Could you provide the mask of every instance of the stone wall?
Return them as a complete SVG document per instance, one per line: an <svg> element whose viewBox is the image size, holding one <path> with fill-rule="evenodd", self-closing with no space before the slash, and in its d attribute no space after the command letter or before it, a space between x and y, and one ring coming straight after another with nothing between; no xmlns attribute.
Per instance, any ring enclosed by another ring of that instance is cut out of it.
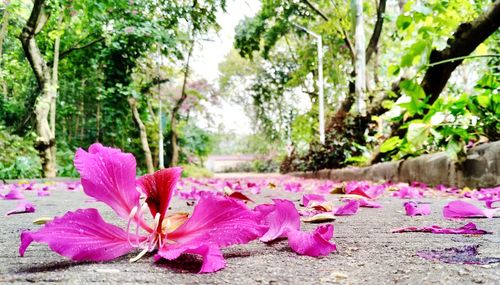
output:
<svg viewBox="0 0 500 285"><path fill-rule="evenodd" d="M411 159L376 164L368 167L351 167L340 169L326 169L315 172L303 172L292 173L292 175L307 178L313 178L337 180L343 181L358 180L370 180L374 181L389 180L396 182L406 182L417 181L432 185L441 185L463 187L467 186L472 188L485 187L494 187L500 185L500 141L478 146L469 150L465 161L461 163L454 161L444 152L424 155Z"/></svg>

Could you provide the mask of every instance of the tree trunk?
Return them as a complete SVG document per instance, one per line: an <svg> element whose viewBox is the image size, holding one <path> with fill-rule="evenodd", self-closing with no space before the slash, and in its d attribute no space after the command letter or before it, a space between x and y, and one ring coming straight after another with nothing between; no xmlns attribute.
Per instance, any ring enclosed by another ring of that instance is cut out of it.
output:
<svg viewBox="0 0 500 285"><path fill-rule="evenodd" d="M51 85L52 89L50 111L50 125L52 136L55 142L56 126L56 105L59 86L58 77L59 55L61 34L57 33L54 44L54 57L52 71ZM52 160L56 163L56 143L54 143L51 147L50 151L52 156ZM63 18L62 13L58 19L58 27L61 27Z"/></svg>
<svg viewBox="0 0 500 285"><path fill-rule="evenodd" d="M3 15L2 22L0 30L0 70L2 70L3 62L3 44L4 40L7 35L7 30L9 17L8 10L8 2L7 2ZM7 97L7 92L8 92L7 88L7 84L3 77L5 75L0 75L0 82L2 93L4 97Z"/></svg>
<svg viewBox="0 0 500 285"><path fill-rule="evenodd" d="M177 101L172 111L171 118L171 138L172 156L170 164L171 166L175 166L178 164L179 156L179 148L177 142L177 120L178 112L183 103L187 97L186 88L188 77L189 77L190 63L191 56L194 48L194 31L193 34L193 38L190 44L189 50L185 66L183 83L181 91L181 97Z"/></svg>
<svg viewBox="0 0 500 285"><path fill-rule="evenodd" d="M43 173L44 177L56 177L56 163L54 159L55 154L52 154L53 146L55 143L55 139L50 127L48 118L50 110L52 98L55 94L55 89L52 81L50 68L44 59L35 41L35 37L45 25L49 17L45 10L45 0L35 0L30 16L26 24L21 33L20 38L24 51L37 80L41 93L38 97L35 104L35 109L37 138L35 143L35 147L38 151L41 160Z"/></svg>
<svg viewBox="0 0 500 285"><path fill-rule="evenodd" d="M141 144L144 152L146 162L147 170L149 174L153 174L154 172L153 162L151 153L148 141L146 128L141 119L137 108L137 102L135 98L129 96L128 101L130 106L132 110L134 120L138 126L139 128Z"/></svg>
<svg viewBox="0 0 500 285"><path fill-rule="evenodd" d="M357 112L361 115L366 115L365 96L364 92L366 88L366 65L365 42L364 26L363 7L363 0L353 0L355 8L355 69L356 73L355 86L355 93L357 100Z"/></svg>

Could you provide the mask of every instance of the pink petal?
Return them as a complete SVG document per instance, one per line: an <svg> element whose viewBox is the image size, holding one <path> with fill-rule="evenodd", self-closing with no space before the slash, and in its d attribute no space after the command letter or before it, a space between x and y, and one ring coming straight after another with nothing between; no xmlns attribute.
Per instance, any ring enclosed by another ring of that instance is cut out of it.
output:
<svg viewBox="0 0 500 285"><path fill-rule="evenodd" d="M164 218L177 182L182 174L182 167L175 167L173 168L169 168L158 171L151 175L145 175L140 178L138 182L141 188L147 196L146 201L153 217L158 213L160 214L160 220L159 224L161 225Z"/></svg>
<svg viewBox="0 0 500 285"><path fill-rule="evenodd" d="M262 221L268 228L267 232L259 239L262 241L267 242L278 238L287 237L291 248L296 252L300 254L312 256L319 256L326 255L335 250L335 244L329 242L333 235L333 226L329 225L319 226L313 233L300 232L300 217L293 203L287 200L273 199L274 204L268 205L260 205L254 210L262 215Z"/></svg>
<svg viewBox="0 0 500 285"><path fill-rule="evenodd" d="M22 201L19 201L15 208L10 211L6 213L6 217L7 216L14 214L27 213L31 213L35 212L35 208L36 209L33 204L25 200L20 200Z"/></svg>
<svg viewBox="0 0 500 285"><path fill-rule="evenodd" d="M21 200L25 199L23 194L20 192L19 188L12 188L6 195L2 195L2 198L6 200Z"/></svg>
<svg viewBox="0 0 500 285"><path fill-rule="evenodd" d="M335 211L334 215L339 216L345 216L352 215L356 214L360 206L360 202L358 200L352 199L354 200L349 200L348 202L341 206Z"/></svg>
<svg viewBox="0 0 500 285"><path fill-rule="evenodd" d="M346 185L345 189L345 193L348 194L352 194L359 195L365 197L369 199L375 199L381 196L385 190L386 186L387 185L371 185L366 182L350 182Z"/></svg>
<svg viewBox="0 0 500 285"><path fill-rule="evenodd" d="M50 192L48 191L42 190L38 190L37 192L37 196L40 197L49 196L50 194Z"/></svg>
<svg viewBox="0 0 500 285"><path fill-rule="evenodd" d="M175 241L177 243L207 243L214 244L221 247L236 244L243 244L255 239L261 235L265 228L259 225L260 217L258 214L248 209L244 203L230 198L212 195L207 195L201 197L194 209L192 216L182 225L174 231L167 235L167 239Z"/></svg>
<svg viewBox="0 0 500 285"><path fill-rule="evenodd" d="M478 229L474 223L470 223L458 228L443 228L439 226L435 225L430 226L426 227L412 227L400 228L392 230L392 233L416 232L425 232L437 234L490 234L492 233L487 231Z"/></svg>
<svg viewBox="0 0 500 285"><path fill-rule="evenodd" d="M203 244L199 245L195 244L187 244L189 245L179 244L181 245L176 245L164 247L158 250L157 255L155 255L155 261L158 261L161 257L169 260L173 260L177 258L182 254L196 254L201 256L203 260L201 270L197 273L208 273L215 272L225 267L226 262L225 261L219 247L215 245Z"/></svg>
<svg viewBox="0 0 500 285"><path fill-rule="evenodd" d="M127 237L128 233L120 228L105 222L96 209L80 209L74 212L68 212L62 217L56 217L53 221L48 223L43 227L36 231L24 231L21 235L21 244L19 250L20 255L24 256L25 251L30 244L34 241L48 244L51 249L57 253L76 261L104 261L113 259L123 255L131 251L132 247L129 243Z"/></svg>
<svg viewBox="0 0 500 285"><path fill-rule="evenodd" d="M492 218L497 209L481 209L467 202L458 200L457 201L453 201L447 204L443 209L443 216L446 218L462 218L483 217Z"/></svg>
<svg viewBox="0 0 500 285"><path fill-rule="evenodd" d="M368 200L363 198L358 200L360 204L360 207L371 208L380 208L383 206L378 203L370 200Z"/></svg>
<svg viewBox="0 0 500 285"><path fill-rule="evenodd" d="M392 194L393 197L397 197L403 199L415 199L422 198L423 196L423 194L419 188L408 186L403 186L405 187L401 187L400 190L397 191L393 193Z"/></svg>
<svg viewBox="0 0 500 285"><path fill-rule="evenodd" d="M123 153L118 149L105 147L97 143L90 146L89 153L80 148L76 153L74 163L81 176L81 181L84 191L87 195L107 204L122 218L127 219L133 207L139 205L139 198L140 194L135 188L136 162L134 156L128 153Z"/></svg>
<svg viewBox="0 0 500 285"><path fill-rule="evenodd" d="M302 198L302 204L304 207L308 207L310 202L314 201L317 202L325 202L326 200L324 195L314 194L304 194Z"/></svg>
<svg viewBox="0 0 500 285"><path fill-rule="evenodd" d="M406 215L410 216L423 215L430 215L431 211L430 210L430 206L427 204L419 204L415 202L411 201L407 202L405 202L404 205L406 213Z"/></svg>
<svg viewBox="0 0 500 285"><path fill-rule="evenodd" d="M263 218L263 222L268 228L264 235L259 239L264 242L268 242L278 238L286 237L288 232L292 230L300 230L300 216L292 202L287 200L277 199L273 199L274 205L261 205L255 208L256 211L260 213Z"/></svg>
<svg viewBox="0 0 500 285"><path fill-rule="evenodd" d="M317 227L312 233L297 231L299 230L293 230L288 233L288 239L289 245L293 250L299 254L311 256L316 257L321 256L325 256L336 250L336 245L329 242L329 241L333 236L333 232L334 230L333 225L329 224L328 225L324 225Z"/></svg>

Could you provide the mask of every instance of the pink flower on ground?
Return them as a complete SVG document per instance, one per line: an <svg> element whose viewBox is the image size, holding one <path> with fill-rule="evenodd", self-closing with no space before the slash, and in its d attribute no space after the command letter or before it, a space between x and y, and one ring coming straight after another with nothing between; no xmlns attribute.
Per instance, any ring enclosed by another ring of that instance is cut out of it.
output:
<svg viewBox="0 0 500 285"><path fill-rule="evenodd" d="M21 200L25 199L24 196L17 187L12 187L10 191L5 195L1 195L0 193L0 198L6 200Z"/></svg>
<svg viewBox="0 0 500 285"><path fill-rule="evenodd" d="M418 199L423 197L424 196L422 190L418 188L410 186L403 186L397 191L392 194L393 197L397 197L403 199Z"/></svg>
<svg viewBox="0 0 500 285"><path fill-rule="evenodd" d="M348 194L353 194L365 197L369 199L375 199L381 196L384 192L387 186L383 184L381 185L372 185L366 182L362 181L354 181L352 182L348 182L345 188L345 193Z"/></svg>
<svg viewBox="0 0 500 285"><path fill-rule="evenodd" d="M218 271L226 265L220 249L233 244L246 243L261 236L265 228L259 225L260 215L249 209L242 203L233 199L215 196L201 196L190 218L166 215L173 191L181 173L181 168L169 168L141 177L138 182L140 190L147 196L141 206L140 194L136 189L136 162L134 156L96 143L89 148L89 152L79 149L75 156L75 166L80 173L84 192L89 196L110 206L117 215L128 222L127 228L123 229L105 222L96 209L80 209L56 218L37 231L24 231L21 235L20 255L23 256L27 248L33 241L45 243L55 252L76 261L107 261L126 254L137 248L143 250L131 262L148 253L158 249L155 259L175 259L184 253L202 255L203 263L199 273ZM144 215L148 208L154 222L149 225L146 221ZM131 232L132 224L135 224L135 231Z"/></svg>
<svg viewBox="0 0 500 285"><path fill-rule="evenodd" d="M490 234L492 233L484 230L478 229L474 223L470 223L458 228L443 228L439 226L435 225L424 227L410 227L400 228L392 230L392 233L418 232L424 232L438 234Z"/></svg>
<svg viewBox="0 0 500 285"><path fill-rule="evenodd" d="M301 192L302 190L302 184L298 182L291 182L287 183L284 183L283 187L285 188L282 188L286 191L295 193L296 192Z"/></svg>
<svg viewBox="0 0 500 285"><path fill-rule="evenodd" d="M447 204L443 209L443 216L446 218L480 218L482 217L493 218L496 211L500 210L500 208L494 209L481 209L467 202L458 200L457 201L453 201Z"/></svg>
<svg viewBox="0 0 500 285"><path fill-rule="evenodd" d="M329 240L333 237L334 228L332 224L324 225L318 227L312 232L304 232L300 231L300 217L294 205L291 201L278 199L273 199L274 204L266 204L257 206L255 210L261 217L262 223L266 225L267 229L260 239L262 242L269 242L281 238L288 238L289 247L298 254L316 257L321 256L325 256L336 250L336 245Z"/></svg>
<svg viewBox="0 0 500 285"><path fill-rule="evenodd" d="M413 201L408 201L410 202L405 202L404 205L405 211L407 216L427 215L431 215L429 214L431 213L429 204L425 204L417 203Z"/></svg>
<svg viewBox="0 0 500 285"><path fill-rule="evenodd" d="M304 207L308 207L311 202L325 202L326 200L324 195L314 194L304 194L302 197L302 204Z"/></svg>
<svg viewBox="0 0 500 285"><path fill-rule="evenodd" d="M31 203L25 200L20 200L14 209L6 213L6 216L12 215L12 214L31 213L35 212L36 209L34 205Z"/></svg>
<svg viewBox="0 0 500 285"><path fill-rule="evenodd" d="M344 205L340 206L337 210L334 210L334 215L339 216L347 216L356 214L359 209L360 205L360 203L358 200L354 199L352 200L347 200L347 201Z"/></svg>

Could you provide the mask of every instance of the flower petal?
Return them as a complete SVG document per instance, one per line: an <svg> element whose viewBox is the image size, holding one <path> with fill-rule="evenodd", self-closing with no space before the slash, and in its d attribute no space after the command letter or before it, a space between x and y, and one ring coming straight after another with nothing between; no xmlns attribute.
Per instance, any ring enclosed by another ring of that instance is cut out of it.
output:
<svg viewBox="0 0 500 285"><path fill-rule="evenodd" d="M215 245L201 244L202 245L194 244L186 244L188 245L181 244L181 245L162 247L157 253L154 260L158 261L161 257L169 260L173 260L177 258L182 254L196 254L201 255L203 261L201 269L198 273L208 273L215 272L225 267L226 262L225 261L219 247Z"/></svg>
<svg viewBox="0 0 500 285"><path fill-rule="evenodd" d="M24 195L20 192L19 188L15 187L17 188L12 188L7 194L3 195L1 195L1 198L5 200L22 200L24 199Z"/></svg>
<svg viewBox="0 0 500 285"><path fill-rule="evenodd" d="M15 208L10 211L6 213L6 217L7 216L14 214L27 213L31 213L35 212L35 208L36 209L33 204L25 200L20 200L22 201L19 201Z"/></svg>
<svg viewBox="0 0 500 285"><path fill-rule="evenodd" d="M492 218L497 209L481 209L467 202L458 200L457 201L453 201L447 204L443 209L443 216L446 218L462 218L483 217Z"/></svg>
<svg viewBox="0 0 500 285"><path fill-rule="evenodd" d="M357 200L353 199L348 201L337 209L334 214L337 216L345 216L352 215L356 214L360 206L360 202Z"/></svg>
<svg viewBox="0 0 500 285"><path fill-rule="evenodd" d="M48 244L51 249L57 253L76 261L104 261L113 259L123 255L131 251L133 247L129 244L127 236L129 234L120 228L105 222L96 209L80 209L74 212L67 212L63 217L56 217L53 221L48 223L43 227L36 231L24 231L21 235L21 244L19 250L20 255L23 256L28 246L34 241Z"/></svg>
<svg viewBox="0 0 500 285"><path fill-rule="evenodd" d="M146 201L153 217L158 213L160 214L160 225L163 220L170 202L173 193L176 185L181 175L182 169L181 167L174 167L160 170L151 175L145 175L140 178L138 182L141 188L147 196Z"/></svg>
<svg viewBox="0 0 500 285"><path fill-rule="evenodd" d="M306 255L316 257L321 256L325 256L336 250L336 245L329 242L329 240L333 237L333 233L334 229L333 225L329 224L330 225L323 225L318 227L312 232L303 232L296 230L291 230L288 234L288 242L290 247L297 253L302 255Z"/></svg>
<svg viewBox="0 0 500 285"><path fill-rule="evenodd" d="M268 228L264 235L259 239L264 242L268 242L278 238L285 237L290 230L300 230L300 216L292 202L287 200L277 199L273 199L274 205L260 205L255 209L263 218L263 222Z"/></svg>
<svg viewBox="0 0 500 285"><path fill-rule="evenodd" d="M478 229L474 223L470 223L458 228L443 228L439 226L435 225L424 227L410 227L400 228L392 230L392 233L416 232L427 232L437 234L490 234L492 233L487 231Z"/></svg>
<svg viewBox="0 0 500 285"><path fill-rule="evenodd" d="M324 195L314 194L304 194L302 198L302 204L304 207L308 207L310 203L311 202L315 201L316 202L325 202L326 200Z"/></svg>
<svg viewBox="0 0 500 285"><path fill-rule="evenodd" d="M265 227L259 225L260 216L256 213L250 210L241 202L230 198L211 195L201 196L199 201L195 207L192 215L187 221L174 231L167 235L167 240L172 240L178 243L190 243L196 241L200 243L207 243L214 244L221 247L233 244L239 244L246 243L262 235L265 229Z"/></svg>
<svg viewBox="0 0 500 285"><path fill-rule="evenodd" d="M411 201L404 203L405 211L407 216L426 215L430 215L431 211L430 210L430 206L427 204L419 204L415 202Z"/></svg>
<svg viewBox="0 0 500 285"><path fill-rule="evenodd" d="M81 176L81 181L84 191L87 195L107 204L122 218L127 219L133 207L138 206L140 193L135 189L136 162L134 156L128 153L123 153L118 149L105 147L97 143L90 146L88 153L81 148L76 151L74 163Z"/></svg>

